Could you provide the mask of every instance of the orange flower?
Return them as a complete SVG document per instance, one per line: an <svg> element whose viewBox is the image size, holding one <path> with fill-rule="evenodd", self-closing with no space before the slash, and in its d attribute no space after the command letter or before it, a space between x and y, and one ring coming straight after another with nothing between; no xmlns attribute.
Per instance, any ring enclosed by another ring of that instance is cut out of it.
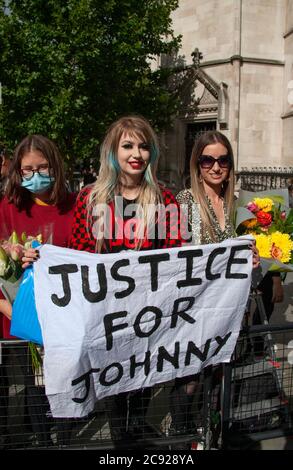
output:
<svg viewBox="0 0 293 470"><path fill-rule="evenodd" d="M271 256L275 259L281 260L283 254L282 250L273 243L272 245L271 252Z"/></svg>
<svg viewBox="0 0 293 470"><path fill-rule="evenodd" d="M245 220L242 224L247 228L252 228L257 224L257 220L256 218L252 218L252 219Z"/></svg>

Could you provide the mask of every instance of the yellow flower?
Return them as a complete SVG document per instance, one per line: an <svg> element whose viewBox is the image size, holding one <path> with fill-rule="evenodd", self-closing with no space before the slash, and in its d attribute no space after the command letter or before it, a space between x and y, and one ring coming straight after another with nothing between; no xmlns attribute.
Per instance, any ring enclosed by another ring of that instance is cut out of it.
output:
<svg viewBox="0 0 293 470"><path fill-rule="evenodd" d="M280 261L284 263L289 262L291 257L291 252L293 249L293 242L291 239L289 234L282 234L281 232L277 231L270 235L272 248L271 249L271 256L274 257Z"/></svg>
<svg viewBox="0 0 293 470"><path fill-rule="evenodd" d="M291 252L293 249L293 242L291 239L289 234L282 234L279 230L270 235L260 234L255 234L254 237L256 241L256 247L258 248L260 256L266 258L272 258L277 259L283 263L289 262L291 257Z"/></svg>
<svg viewBox="0 0 293 470"><path fill-rule="evenodd" d="M249 229L254 227L257 223L257 219L256 218L252 218L252 219L245 220L242 224L243 225L247 228Z"/></svg>
<svg viewBox="0 0 293 470"><path fill-rule="evenodd" d="M259 208L259 210L261 210L265 212L270 212L272 209L272 205L273 207L274 203L270 198L254 198L253 201Z"/></svg>
<svg viewBox="0 0 293 470"><path fill-rule="evenodd" d="M256 246L259 251L259 253L260 257L269 258L271 257L271 243L270 236L268 236L264 234L255 234L254 237L256 241Z"/></svg>

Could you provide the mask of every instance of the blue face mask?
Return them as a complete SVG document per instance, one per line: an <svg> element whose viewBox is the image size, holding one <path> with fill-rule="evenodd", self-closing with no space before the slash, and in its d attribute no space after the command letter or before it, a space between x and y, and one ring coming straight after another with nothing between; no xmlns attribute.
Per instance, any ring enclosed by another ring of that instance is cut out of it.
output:
<svg viewBox="0 0 293 470"><path fill-rule="evenodd" d="M40 194L44 192L49 189L54 182L55 181L54 177L47 175L49 176L41 176L36 172L32 178L28 180L24 178L23 178L21 186L28 190L29 191L36 194Z"/></svg>

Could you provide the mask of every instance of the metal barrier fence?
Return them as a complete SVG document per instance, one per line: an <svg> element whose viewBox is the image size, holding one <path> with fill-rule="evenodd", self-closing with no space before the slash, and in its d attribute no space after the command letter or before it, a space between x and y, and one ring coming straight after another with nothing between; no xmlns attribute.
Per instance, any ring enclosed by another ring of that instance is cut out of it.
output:
<svg viewBox="0 0 293 470"><path fill-rule="evenodd" d="M222 415L222 448L242 448L247 447L258 441L289 435L293 436L293 360L290 356L293 333L293 325L261 325L248 327L241 332L231 362L224 365L224 385Z"/></svg>
<svg viewBox="0 0 293 470"><path fill-rule="evenodd" d="M200 374L180 381L161 384L138 392L111 397L98 401L93 412L83 419L56 419L51 416L49 404L45 394L42 369L34 369L27 341L0 341L0 449L58 448L81 449L179 449L242 448L256 441L284 435L293 435L293 368L290 359L290 341L293 337L293 324L275 326L263 325L243 328L230 363L213 367L208 367ZM170 411L177 420L172 425Z"/></svg>
<svg viewBox="0 0 293 470"><path fill-rule="evenodd" d="M85 418L73 419L53 418L45 392L42 367L36 370L33 365L27 342L15 340L0 340L0 449L66 448L73 449L123 449L136 448L151 449L156 448L167 449L171 448L188 449L197 447L198 443L206 447L204 434L208 424L205 417L209 408L208 401L212 395L210 391L211 383L211 374L208 369L196 377L195 397L193 410L186 401L181 403L180 387L176 389L173 382L165 383L135 393L123 394L98 401L93 412ZM169 408L169 402L174 407L180 427L172 429ZM189 419L192 413L192 423Z"/></svg>
<svg viewBox="0 0 293 470"><path fill-rule="evenodd" d="M293 324L277 325L269 325L261 293L252 288L243 321L243 327L241 331L230 363L224 365L223 378L221 444L222 448L249 446L255 442L285 435L293 435L293 371L290 347L293 336ZM254 314L257 310L258 320L262 324L253 326Z"/></svg>
<svg viewBox="0 0 293 470"><path fill-rule="evenodd" d="M293 167L280 168L282 167L254 167L249 169L247 168L241 168L242 171L236 172L236 177L238 181L240 178L240 187L245 190L252 191L262 191L266 190L283 188L287 189L291 185L292 187L293 171Z"/></svg>

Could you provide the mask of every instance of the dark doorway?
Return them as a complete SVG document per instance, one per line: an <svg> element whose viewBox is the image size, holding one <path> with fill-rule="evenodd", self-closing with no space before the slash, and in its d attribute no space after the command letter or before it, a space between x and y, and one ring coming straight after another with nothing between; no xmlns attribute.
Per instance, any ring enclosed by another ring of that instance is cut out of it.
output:
<svg viewBox="0 0 293 470"><path fill-rule="evenodd" d="M191 155L192 150L194 143L201 135L207 131L212 130L216 130L216 120L212 121L209 121L194 123L187 124L185 140L185 178L189 177L189 166Z"/></svg>

